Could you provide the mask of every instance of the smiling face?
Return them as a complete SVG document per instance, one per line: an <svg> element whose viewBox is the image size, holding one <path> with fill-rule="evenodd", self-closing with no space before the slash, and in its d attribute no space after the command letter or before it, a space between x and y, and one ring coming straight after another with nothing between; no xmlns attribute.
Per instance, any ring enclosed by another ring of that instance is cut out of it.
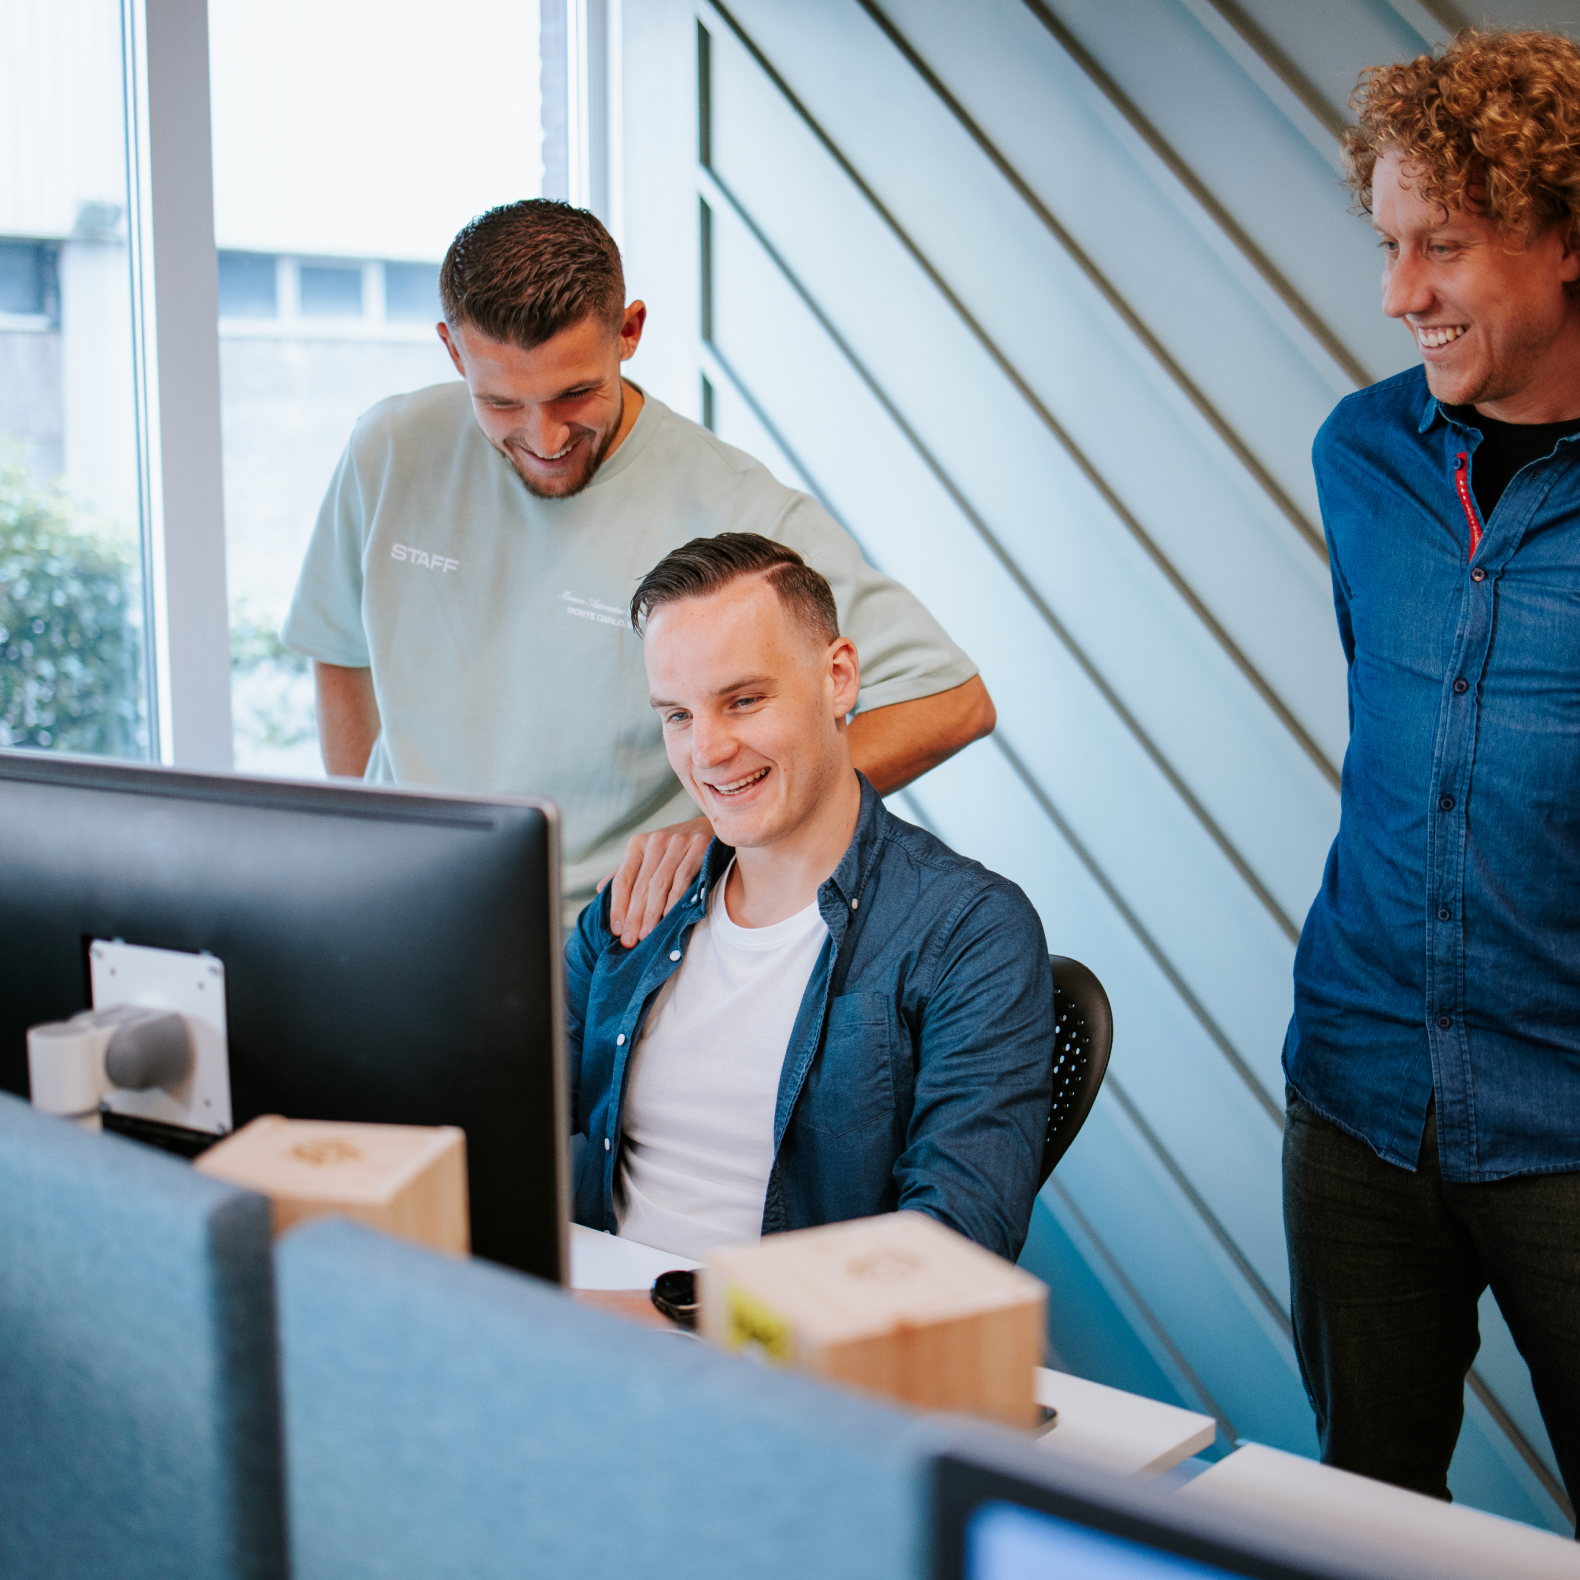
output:
<svg viewBox="0 0 1580 1580"><path fill-rule="evenodd" d="M477 422L492 445L508 459L528 491L542 498L566 498L586 487L607 455L625 436L640 406L625 401L619 365L636 351L645 318L645 306L633 302L617 330L596 317L586 317L531 349L492 339L466 323L437 326L455 365L468 385Z"/></svg>
<svg viewBox="0 0 1580 1580"><path fill-rule="evenodd" d="M660 605L646 623L644 651L651 696L662 721L667 754L672 767L724 843L744 851L817 840L825 834L820 822L848 815L835 792L846 779L855 784L844 724L860 689L855 646L843 636L830 643L791 613L764 575L738 577L715 593Z"/></svg>
<svg viewBox="0 0 1580 1580"><path fill-rule="evenodd" d="M1410 183L1410 167L1394 152L1378 160L1373 177L1373 220L1384 256L1383 309L1388 316L1402 319L1417 340L1431 393L1446 405L1472 405L1491 416L1514 422L1558 421L1580 414L1580 301L1565 288L1580 275L1580 256L1565 225L1555 225L1532 239L1508 238L1493 219L1425 201Z"/></svg>

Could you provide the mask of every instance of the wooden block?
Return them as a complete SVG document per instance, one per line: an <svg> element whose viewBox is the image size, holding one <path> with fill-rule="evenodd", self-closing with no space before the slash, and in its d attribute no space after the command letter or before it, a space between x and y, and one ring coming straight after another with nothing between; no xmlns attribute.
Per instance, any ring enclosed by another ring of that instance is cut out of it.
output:
<svg viewBox="0 0 1580 1580"><path fill-rule="evenodd" d="M277 1235L295 1223L325 1214L339 1214L438 1250L466 1255L470 1248L464 1133L457 1128L294 1120L263 1115L200 1155L193 1166L207 1174L270 1196L274 1231Z"/></svg>
<svg viewBox="0 0 1580 1580"><path fill-rule="evenodd" d="M714 1253L700 1274L700 1329L703 1335L729 1351L755 1351L770 1361L927 1408L970 1413L1028 1429L1042 1418L1034 1393L1034 1374L1043 1356L1047 1291L1042 1282L921 1213L903 1212L777 1235Z"/></svg>

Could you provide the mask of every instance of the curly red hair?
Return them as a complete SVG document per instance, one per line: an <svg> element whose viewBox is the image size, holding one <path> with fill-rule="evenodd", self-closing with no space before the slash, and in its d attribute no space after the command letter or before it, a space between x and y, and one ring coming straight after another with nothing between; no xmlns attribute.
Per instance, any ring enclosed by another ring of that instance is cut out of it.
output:
<svg viewBox="0 0 1580 1580"><path fill-rule="evenodd" d="M1359 122L1348 129L1343 143L1347 180L1362 210L1371 212L1373 170L1382 156L1397 151L1411 167L1411 183L1426 200L1494 218L1509 236L1536 236L1560 220L1580 226L1580 46L1557 34L1540 31L1478 31L1468 27L1457 34L1441 54L1364 70L1351 101Z"/></svg>

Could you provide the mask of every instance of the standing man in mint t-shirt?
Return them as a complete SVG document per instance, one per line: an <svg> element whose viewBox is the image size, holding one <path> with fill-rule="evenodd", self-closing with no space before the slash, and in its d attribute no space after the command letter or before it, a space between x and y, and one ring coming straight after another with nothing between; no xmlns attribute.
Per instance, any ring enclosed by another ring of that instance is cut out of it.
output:
<svg viewBox="0 0 1580 1580"><path fill-rule="evenodd" d="M1445 53L1367 72L1346 141L1352 187L1372 216L1383 260L1383 310L1411 331L1424 365L1347 397L1320 431L1314 455L1349 683L1351 734L1344 765L1340 827L1296 954L1294 1014L1284 1050L1289 1089L1283 1179L1295 1342L1326 1462L1445 1499L1469 1370L1479 1348L1478 1300L1490 1286L1523 1356L1570 1499L1580 1498L1580 329L1580 48L1552 34L1461 32Z"/></svg>
<svg viewBox="0 0 1580 1580"><path fill-rule="evenodd" d="M624 618L633 587L651 566L688 539L731 531L755 531L794 548L832 583L842 627L859 648L863 683L849 738L854 762L882 794L891 793L994 727L994 708L973 664L903 586L869 568L852 538L815 502L620 376L639 343L647 309L625 300L620 253L596 217L560 203L534 199L487 212L461 230L441 267L442 337L464 381L387 399L360 418L320 512L282 639L315 661L321 746L328 771L378 781L552 797L563 811L564 899L573 914L612 873L611 927L629 946L648 934L698 872L711 831L670 770L648 697L640 642Z"/></svg>

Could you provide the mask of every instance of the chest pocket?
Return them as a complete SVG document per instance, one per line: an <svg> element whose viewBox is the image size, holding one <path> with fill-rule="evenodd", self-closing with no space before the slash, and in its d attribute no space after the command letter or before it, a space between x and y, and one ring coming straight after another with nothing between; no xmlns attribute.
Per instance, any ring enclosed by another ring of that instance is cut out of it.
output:
<svg viewBox="0 0 1580 1580"><path fill-rule="evenodd" d="M796 1108L796 1122L826 1135L841 1136L890 1119L895 1107L892 1074L892 1006L884 994L856 993L835 998L830 1005L823 1048L809 1069Z"/></svg>

